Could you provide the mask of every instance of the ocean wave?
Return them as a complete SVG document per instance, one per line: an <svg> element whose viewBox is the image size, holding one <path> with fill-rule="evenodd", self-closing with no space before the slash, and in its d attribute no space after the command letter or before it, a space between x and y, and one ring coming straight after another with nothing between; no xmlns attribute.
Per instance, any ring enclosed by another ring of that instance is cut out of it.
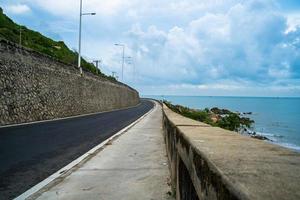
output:
<svg viewBox="0 0 300 200"><path fill-rule="evenodd" d="M274 143L276 144L287 148L295 150L300 152L300 146L294 144L288 143Z"/></svg>
<svg viewBox="0 0 300 200"><path fill-rule="evenodd" d="M277 138L282 138L285 136L271 133L261 132L256 132L256 134L261 135L268 137Z"/></svg>
<svg viewBox="0 0 300 200"><path fill-rule="evenodd" d="M279 141L277 140L284 137L285 136L271 133L260 132L256 132L257 135L261 135L266 137L270 139L271 141L271 143L284 147L288 148L289 149L295 150L300 152L300 146L293 144L285 142Z"/></svg>

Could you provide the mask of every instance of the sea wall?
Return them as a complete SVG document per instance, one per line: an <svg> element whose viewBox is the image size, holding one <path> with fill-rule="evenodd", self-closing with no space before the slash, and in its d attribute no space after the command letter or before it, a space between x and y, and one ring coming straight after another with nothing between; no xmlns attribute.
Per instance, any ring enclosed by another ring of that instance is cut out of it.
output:
<svg viewBox="0 0 300 200"><path fill-rule="evenodd" d="M111 110L134 106L139 103L139 95L137 91L121 83L109 81L85 71L83 76L79 75L79 70L74 66L68 65L58 61L50 57L22 47L4 40L0 40L0 125L4 125L51 119Z"/></svg>
<svg viewBox="0 0 300 200"><path fill-rule="evenodd" d="M260 140L241 135L237 133L215 127L190 119L186 118L172 111L163 104L163 114L164 134L171 175L171 184L177 200L218 199L222 200L227 199L260 199L264 200L279 199L300 199L300 153Z"/></svg>

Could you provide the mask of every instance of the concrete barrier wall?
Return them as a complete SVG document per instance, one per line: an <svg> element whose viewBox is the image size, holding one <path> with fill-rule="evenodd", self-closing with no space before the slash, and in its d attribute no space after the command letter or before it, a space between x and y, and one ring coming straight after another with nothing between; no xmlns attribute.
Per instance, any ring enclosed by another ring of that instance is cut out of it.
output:
<svg viewBox="0 0 300 200"><path fill-rule="evenodd" d="M40 54L29 49L23 48L1 39L0 44L0 125L3 125L51 119L60 118L64 117L110 110L134 106L139 103L139 95L137 91L123 84L109 81L85 71L84 76L80 76L79 71L77 67L65 64L45 55Z"/></svg>
<svg viewBox="0 0 300 200"><path fill-rule="evenodd" d="M163 107L164 119L163 117L165 139L171 175L171 184L177 200L218 199L260 199L264 200L273 199L300 199L300 154L279 146L222 129L186 118L172 111L164 105Z"/></svg>

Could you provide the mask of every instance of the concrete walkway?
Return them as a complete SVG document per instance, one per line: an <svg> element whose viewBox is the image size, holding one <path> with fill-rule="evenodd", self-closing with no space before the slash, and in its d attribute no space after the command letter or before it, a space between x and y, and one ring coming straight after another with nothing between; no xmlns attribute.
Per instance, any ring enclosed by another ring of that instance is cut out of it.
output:
<svg viewBox="0 0 300 200"><path fill-rule="evenodd" d="M106 146L105 148L79 167L68 176L63 178L54 185L42 189L43 192L37 193L29 199L84 199L113 200L119 199L126 200L145 199L149 200L172 199L168 193L171 191L169 184L169 173L165 148L162 130L162 114L161 107L157 102L155 108L144 118L126 132Z"/></svg>

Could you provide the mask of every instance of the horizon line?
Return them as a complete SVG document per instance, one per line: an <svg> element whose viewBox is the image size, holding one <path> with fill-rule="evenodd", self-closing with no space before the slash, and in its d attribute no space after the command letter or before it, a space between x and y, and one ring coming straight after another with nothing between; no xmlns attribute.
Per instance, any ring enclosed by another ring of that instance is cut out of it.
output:
<svg viewBox="0 0 300 200"><path fill-rule="evenodd" d="M169 95L157 94L141 94L141 97L146 96L158 96L163 97L167 96L182 97L237 97L241 98L239 97L246 98L300 98L300 96L246 96L230 95L226 96L222 95L171 95L167 94Z"/></svg>

